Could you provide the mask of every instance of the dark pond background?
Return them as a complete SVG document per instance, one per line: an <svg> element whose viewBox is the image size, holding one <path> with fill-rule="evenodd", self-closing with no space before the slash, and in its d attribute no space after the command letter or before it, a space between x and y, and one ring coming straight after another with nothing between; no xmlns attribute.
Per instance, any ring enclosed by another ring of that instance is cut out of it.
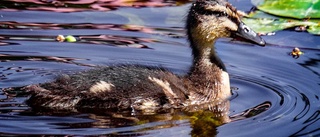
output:
<svg viewBox="0 0 320 137"><path fill-rule="evenodd" d="M132 1L120 0L116 1L102 0L69 0L64 1L48 0L1 0L0 8L0 88L14 87L50 81L59 74L68 73L92 68L98 65L109 65L119 63L142 64L166 67L178 74L185 74L191 64L191 56L184 32L184 21L186 12L192 1L163 1L159 0L147 1ZM291 30L279 31L273 36L263 36L269 45L262 47L229 39L221 39L215 44L218 53L226 65L231 77L231 85L234 89L231 100L230 117L237 117L231 122L214 128L213 136L320 136L320 41L319 36L312 35L305 32L296 32ZM35 113L23 103L27 97L23 96L9 96L0 90L0 135L73 135L77 136L92 135L119 136L190 136L192 129L191 122L185 113L146 115L135 116L141 121L136 122L126 119L113 118L103 113L96 113L92 112L68 114L43 114ZM240 10L249 11L252 7L250 0L230 0L230 2ZM60 34L81 37L80 41L73 43L54 41L55 37ZM299 47L304 53L300 58L295 59L287 54L295 47Z"/></svg>

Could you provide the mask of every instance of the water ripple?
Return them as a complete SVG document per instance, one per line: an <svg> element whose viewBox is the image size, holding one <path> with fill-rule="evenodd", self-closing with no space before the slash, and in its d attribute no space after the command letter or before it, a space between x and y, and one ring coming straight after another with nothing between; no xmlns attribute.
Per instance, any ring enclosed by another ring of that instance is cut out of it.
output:
<svg viewBox="0 0 320 137"><path fill-rule="evenodd" d="M107 65L121 63L139 64L164 67L178 74L185 74L191 64L191 54L186 41L182 21L185 16L185 12L189 5L179 5L179 1L153 2L149 1L143 2L137 1L130 3L138 7L149 6L159 8L140 8L128 7L130 4L117 1L94 2L85 0L73 1L64 1L54 7L47 5L57 1L46 1L28 0L35 3L18 0L6 0L6 4L0 7L0 88L15 87L50 81L57 75L64 73L70 73L100 65ZM225 39L218 41L215 47L226 65L231 77L231 84L233 91L230 110L231 122L223 125L210 124L211 133L223 136L320 136L320 102L319 97L320 81L319 38L305 33L295 33L287 31L283 31L274 36L264 37L269 44L265 47L260 47L244 43L235 42ZM36 113L23 102L28 98L24 95L18 96L11 96L0 90L0 135L70 135L141 136L190 136L194 126L189 115L183 112L168 113L153 115L139 115L133 116L124 112L124 118L114 117L108 112L91 111L80 113L59 113L55 114L42 112ZM74 43L54 41L58 34L65 35L73 35L81 40ZM295 60L287 54L295 47L298 47L305 53ZM80 2L85 8L70 3ZM245 5L246 1L241 1L241 5ZM65 4L71 6L66 8ZM163 7L169 5L173 7Z"/></svg>

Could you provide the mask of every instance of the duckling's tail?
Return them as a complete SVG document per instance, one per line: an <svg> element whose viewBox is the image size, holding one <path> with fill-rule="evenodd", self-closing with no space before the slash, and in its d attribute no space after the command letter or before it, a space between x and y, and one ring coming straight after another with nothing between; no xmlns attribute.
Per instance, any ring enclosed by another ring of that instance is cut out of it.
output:
<svg viewBox="0 0 320 137"><path fill-rule="evenodd" d="M38 107L51 108L63 110L69 109L73 109L80 100L80 97L66 96L65 96L58 94L52 94L52 92L39 86L40 85L30 85L25 87L24 86L24 90L30 93L31 95L29 99L25 102L31 107L34 108Z"/></svg>
<svg viewBox="0 0 320 137"><path fill-rule="evenodd" d="M28 100L26 100L26 104L32 108L49 108L63 110L73 110L78 102L80 101L80 97L75 96L71 96L54 93L51 91L41 87L39 85L35 84L34 85L30 85L21 87L13 87L1 89L7 96L11 96L15 97L20 96L18 97L25 96L30 96Z"/></svg>

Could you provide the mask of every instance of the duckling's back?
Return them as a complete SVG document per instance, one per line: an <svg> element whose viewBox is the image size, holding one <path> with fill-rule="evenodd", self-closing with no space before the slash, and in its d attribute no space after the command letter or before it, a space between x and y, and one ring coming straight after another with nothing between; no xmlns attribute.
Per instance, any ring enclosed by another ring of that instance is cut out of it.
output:
<svg viewBox="0 0 320 137"><path fill-rule="evenodd" d="M97 69L90 70L72 75L63 75L56 79L55 81L38 85L27 86L26 89L33 94L27 102L30 106L63 109L86 108L98 108L137 109L137 110L152 109L157 110L163 108L179 107L183 101L187 99L188 94L184 87L184 82L181 78L163 69L140 66L118 66L114 67L101 67Z"/></svg>

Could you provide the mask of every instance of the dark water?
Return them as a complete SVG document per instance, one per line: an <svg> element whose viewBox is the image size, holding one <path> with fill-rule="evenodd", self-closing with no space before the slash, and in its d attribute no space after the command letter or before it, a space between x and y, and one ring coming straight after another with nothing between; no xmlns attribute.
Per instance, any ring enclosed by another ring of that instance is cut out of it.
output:
<svg viewBox="0 0 320 137"><path fill-rule="evenodd" d="M190 50L188 47L183 28L185 15L190 3L182 1L155 1L139 2L113 1L109 2L84 0L59 2L54 0L42 1L29 0L25 1L13 0L5 0L0 2L0 88L14 87L50 81L57 75L91 68L97 65L107 65L119 63L134 63L166 67L178 74L184 74L191 64ZM211 136L266 136L320 136L320 41L319 37L302 32L286 31L277 32L275 36L263 36L269 44L265 47L261 47L228 39L222 39L217 42L216 47L218 53L226 65L231 77L231 86L234 87L230 110L231 122L217 127L209 128ZM194 126L185 113L179 112L173 114L139 115L128 118L115 118L102 112L96 113L91 112L68 114L41 114L33 112L24 102L27 97L23 96L8 96L0 90L0 135L74 135L79 136L88 135L125 136L190 136ZM77 43L57 42L53 40L58 34L82 37ZM250 1L242 0L231 1L240 10L248 11L251 7ZM296 60L287 54L295 47L299 47L305 53Z"/></svg>

